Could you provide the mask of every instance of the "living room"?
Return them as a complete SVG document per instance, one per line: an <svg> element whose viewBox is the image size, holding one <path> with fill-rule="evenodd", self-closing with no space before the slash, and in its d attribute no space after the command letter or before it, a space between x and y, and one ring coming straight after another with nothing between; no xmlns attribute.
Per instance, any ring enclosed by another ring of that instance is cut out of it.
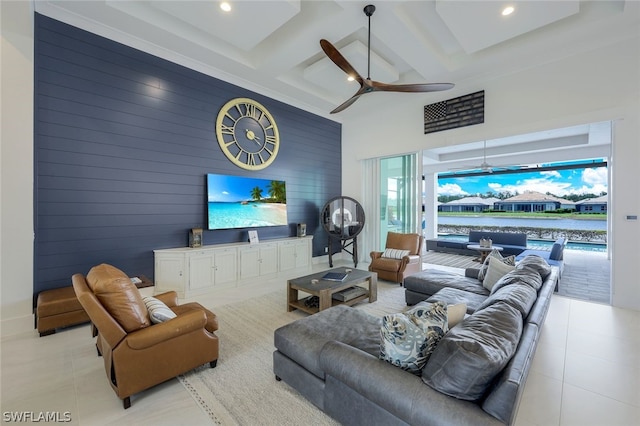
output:
<svg viewBox="0 0 640 426"><path fill-rule="evenodd" d="M637 136L639 132L637 4L625 2L630 14L636 14L635 37L588 48L580 47L566 57L496 78L489 72L481 78L457 82L456 94L441 94L436 98L397 94L386 94L363 99L338 117L300 111L283 99L273 102L283 105L275 119L286 122L285 114L297 114L313 121L316 115L333 130L334 141L339 139L342 147L330 146L328 150L339 150L339 167L328 162L310 167L304 154L290 160L302 163L307 172L317 168L337 167L329 171L340 180L321 183L310 216L317 215L324 201L340 194L362 198L361 160L418 151L428 146L446 146L474 140L512 135L608 120L614 123L612 151L611 232L613 306L638 311L640 307L640 290L635 279L635 266L638 254L635 243L640 235L636 221L627 218L638 214L639 193L626 189L625 183L632 179L639 158ZM33 11L31 3L2 2L3 33L2 218L2 337L33 331L33 314L34 283L40 279L34 275L34 224L37 208L33 201L34 186L40 183L41 177L34 178L34 59ZM477 90L485 90L487 97L485 124L427 136L422 133L421 112L424 104ZM242 86L237 91L262 99L276 98L272 92L261 94L258 84ZM324 243L318 237L314 254L316 263L321 261ZM186 241L188 225L182 234L171 236L177 241ZM225 164L226 159L220 156L215 164ZM144 261L149 269L153 267L148 256ZM302 213L295 221L301 221L306 216ZM298 128L303 138L309 134ZM310 207L301 204L300 211ZM316 135L316 144L323 138ZM593 66L605 63L607 67Z"/></svg>

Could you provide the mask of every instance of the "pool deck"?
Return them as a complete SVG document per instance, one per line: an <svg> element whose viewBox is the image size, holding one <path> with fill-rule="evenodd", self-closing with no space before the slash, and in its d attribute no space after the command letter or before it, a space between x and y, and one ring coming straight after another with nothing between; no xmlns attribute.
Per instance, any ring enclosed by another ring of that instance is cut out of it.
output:
<svg viewBox="0 0 640 426"><path fill-rule="evenodd" d="M565 268L558 287L558 295L583 300L601 303L610 304L610 261L605 252L599 252L564 249ZM429 251L423 257L423 269L444 267L445 268L476 268L480 265L473 260L476 256L469 256Z"/></svg>

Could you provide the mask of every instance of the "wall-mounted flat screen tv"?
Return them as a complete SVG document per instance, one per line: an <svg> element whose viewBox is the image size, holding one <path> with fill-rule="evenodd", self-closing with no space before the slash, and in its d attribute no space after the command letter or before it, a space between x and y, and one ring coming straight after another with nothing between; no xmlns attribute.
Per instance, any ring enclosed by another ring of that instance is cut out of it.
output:
<svg viewBox="0 0 640 426"><path fill-rule="evenodd" d="M286 188L285 181L215 174L207 174L207 189L208 204L207 212L208 230L275 226L287 225Z"/></svg>

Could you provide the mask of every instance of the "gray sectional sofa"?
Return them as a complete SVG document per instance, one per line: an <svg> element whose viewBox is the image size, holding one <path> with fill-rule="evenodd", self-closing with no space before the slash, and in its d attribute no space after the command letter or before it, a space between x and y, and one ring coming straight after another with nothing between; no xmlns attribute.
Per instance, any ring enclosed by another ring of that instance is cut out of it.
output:
<svg viewBox="0 0 640 426"><path fill-rule="evenodd" d="M468 304L468 316L443 336L418 376L380 359L381 319L356 308L337 306L276 329L274 336L273 368L277 380L283 380L319 408L343 424L392 425L487 425L512 424L558 276L558 269L550 266L540 257L529 256L495 284L492 292L472 291L473 279L469 276L466 289L448 287L457 279L439 274L422 277L422 282L431 290L421 293L432 301L441 300L449 304L463 301ZM483 285L475 278L475 287Z"/></svg>
<svg viewBox="0 0 640 426"><path fill-rule="evenodd" d="M468 241L454 241L441 238L435 239L426 239L426 246L427 250L472 255L478 253L474 250L468 249L466 245L473 244L478 244L482 238L490 238L493 244L503 247L502 255L518 255L527 249L527 233L505 232L470 231Z"/></svg>

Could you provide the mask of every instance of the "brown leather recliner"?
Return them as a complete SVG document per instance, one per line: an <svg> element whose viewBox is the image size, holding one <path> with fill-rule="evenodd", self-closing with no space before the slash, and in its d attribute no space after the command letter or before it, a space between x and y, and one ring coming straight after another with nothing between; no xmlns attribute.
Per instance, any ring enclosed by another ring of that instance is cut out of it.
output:
<svg viewBox="0 0 640 426"><path fill-rule="evenodd" d="M99 354L103 356L106 373L112 387L123 403L125 409L131 406L130 396L184 373L208 362L212 368L216 366L219 348L218 339L214 332L219 328L215 315L197 303L177 304L177 293L173 291L153 296L166 304L178 316L162 323L151 324L146 307L138 290L125 273L110 265L102 264L91 269L86 278L81 274L73 275L72 280L74 291L98 332L96 346Z"/></svg>
<svg viewBox="0 0 640 426"><path fill-rule="evenodd" d="M371 262L369 266L369 271L376 272L379 278L385 280L403 284L404 277L422 271L422 265L421 254L423 242L423 238L421 235L414 233L405 234L401 233L388 232L387 236L385 252L375 251L370 252ZM401 256L399 250L408 251L408 254Z"/></svg>

